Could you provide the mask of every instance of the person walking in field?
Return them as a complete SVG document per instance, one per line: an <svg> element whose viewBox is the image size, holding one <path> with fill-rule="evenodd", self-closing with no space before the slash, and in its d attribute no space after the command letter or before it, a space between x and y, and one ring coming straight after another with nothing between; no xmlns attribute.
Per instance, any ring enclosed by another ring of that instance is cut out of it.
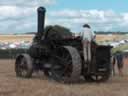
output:
<svg viewBox="0 0 128 96"><path fill-rule="evenodd" d="M95 34L91 29L91 28L88 24L84 24L83 27L83 32L80 33L81 38L82 37L83 51L83 52L85 63L90 63L91 61L91 42L94 41L95 41Z"/></svg>
<svg viewBox="0 0 128 96"><path fill-rule="evenodd" d="M123 76L123 58L124 58L122 53L116 53L113 57L112 63L113 67L113 73L115 76L115 66L116 64L119 72L120 77L121 76Z"/></svg>

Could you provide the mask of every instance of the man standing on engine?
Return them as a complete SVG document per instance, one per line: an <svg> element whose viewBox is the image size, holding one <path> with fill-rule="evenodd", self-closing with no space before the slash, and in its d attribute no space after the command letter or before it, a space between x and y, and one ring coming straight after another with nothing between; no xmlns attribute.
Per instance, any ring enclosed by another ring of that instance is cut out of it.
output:
<svg viewBox="0 0 128 96"><path fill-rule="evenodd" d="M95 36L96 36L94 32L92 31L90 26L88 24L84 24L83 27L84 28L83 32L80 33L81 38L82 37L83 51L85 63L90 63L91 61L91 42L94 41L95 41Z"/></svg>

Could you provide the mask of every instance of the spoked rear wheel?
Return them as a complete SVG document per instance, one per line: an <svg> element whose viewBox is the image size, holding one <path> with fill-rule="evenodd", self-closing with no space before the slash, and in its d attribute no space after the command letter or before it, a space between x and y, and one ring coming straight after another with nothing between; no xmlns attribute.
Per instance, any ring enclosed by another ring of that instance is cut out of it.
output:
<svg viewBox="0 0 128 96"><path fill-rule="evenodd" d="M51 69L51 78L57 81L66 83L73 82L77 81L79 78L81 74L81 59L79 54L76 49L70 46L66 46L62 47L57 50L58 52L56 55L55 59L52 61L53 65Z"/></svg>
<svg viewBox="0 0 128 96"><path fill-rule="evenodd" d="M16 58L15 67L16 76L20 77L29 78L32 76L33 69L32 58L27 54L23 54L21 55L20 55Z"/></svg>

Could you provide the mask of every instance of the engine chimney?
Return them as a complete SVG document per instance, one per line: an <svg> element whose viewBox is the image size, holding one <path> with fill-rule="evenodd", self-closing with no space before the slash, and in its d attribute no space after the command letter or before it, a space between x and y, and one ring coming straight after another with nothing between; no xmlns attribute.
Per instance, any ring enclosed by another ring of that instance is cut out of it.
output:
<svg viewBox="0 0 128 96"><path fill-rule="evenodd" d="M42 37L44 33L44 29L45 19L45 15L46 9L44 7L40 7L37 9L38 13L38 33L37 33L40 39Z"/></svg>

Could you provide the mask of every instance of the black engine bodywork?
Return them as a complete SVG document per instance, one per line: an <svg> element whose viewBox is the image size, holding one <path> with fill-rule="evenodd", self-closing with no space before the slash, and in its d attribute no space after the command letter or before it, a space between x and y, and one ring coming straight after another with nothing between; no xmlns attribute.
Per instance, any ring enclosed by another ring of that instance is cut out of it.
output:
<svg viewBox="0 0 128 96"><path fill-rule="evenodd" d="M98 45L92 42L91 47L91 49L92 59L90 63L86 64L83 58L83 52L82 41L80 37L78 38L72 36L72 34L59 34L63 32L59 32L52 26L51 26L45 30L44 27L45 13L46 11L44 7L40 7L39 9L38 7L38 31L33 40L33 42L29 50L28 54L31 56L32 60L32 64L33 68L32 70L37 70L35 71L41 70L45 72L45 74L48 74L48 70L51 70L53 65L55 65L54 63L58 62L59 60L60 59L65 59L57 57L60 56L61 53L64 54L66 53L67 56L66 50L68 49L72 49L77 50L79 55L80 55L80 59L78 55L77 58L79 58L81 62L81 65L79 64L81 67L81 71L80 69L81 75L83 75L88 80L92 80L92 76L95 76L97 80L97 76L106 76L103 79L107 80L109 77L111 73L111 46ZM73 67L73 65L70 65L69 68L69 70L71 70L70 67ZM16 59L19 60L20 57L24 57L22 56L20 56ZM28 58L30 58L31 57L24 55ZM74 62L77 62L77 60L74 60ZM60 62L59 62L60 64L62 63ZM68 50L70 51L72 50ZM74 52L76 52L75 50ZM75 58L74 56L73 58ZM60 60L62 61L64 60ZM66 47L67 46L69 47ZM61 51L60 50L61 48ZM16 64L17 66L17 63Z"/></svg>

